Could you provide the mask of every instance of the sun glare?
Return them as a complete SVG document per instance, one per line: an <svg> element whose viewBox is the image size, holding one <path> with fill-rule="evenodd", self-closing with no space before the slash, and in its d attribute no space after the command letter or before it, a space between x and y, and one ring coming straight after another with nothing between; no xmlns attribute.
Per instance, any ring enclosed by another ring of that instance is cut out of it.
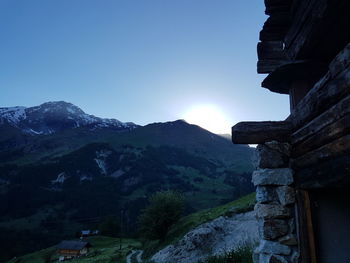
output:
<svg viewBox="0 0 350 263"><path fill-rule="evenodd" d="M214 133L221 134L230 133L230 128L232 124L225 115L220 109L213 105L202 105L200 106L195 106L190 109L185 113L183 118L189 123L198 125L205 129L206 129Z"/></svg>

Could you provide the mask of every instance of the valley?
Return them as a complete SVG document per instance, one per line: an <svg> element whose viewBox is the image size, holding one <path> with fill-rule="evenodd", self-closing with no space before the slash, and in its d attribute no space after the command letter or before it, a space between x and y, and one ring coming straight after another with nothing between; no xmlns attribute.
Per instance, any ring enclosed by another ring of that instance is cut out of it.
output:
<svg viewBox="0 0 350 263"><path fill-rule="evenodd" d="M62 102L44 104L28 111L20 108L22 114L0 110L0 229L3 234L0 238L2 260L50 246L65 238L74 238L81 229L97 229L102 223L112 219L118 224L118 229L111 235L138 236L137 218L140 212L147 204L148 197L155 192L163 190L176 190L182 193L186 200L185 214L191 213L226 203L254 191L250 181L252 166L253 150L247 146L233 145L228 139L181 120L163 123L155 123L144 126L129 123L123 124L117 120L109 121L86 114L74 105ZM29 134L28 129L36 130Z"/></svg>

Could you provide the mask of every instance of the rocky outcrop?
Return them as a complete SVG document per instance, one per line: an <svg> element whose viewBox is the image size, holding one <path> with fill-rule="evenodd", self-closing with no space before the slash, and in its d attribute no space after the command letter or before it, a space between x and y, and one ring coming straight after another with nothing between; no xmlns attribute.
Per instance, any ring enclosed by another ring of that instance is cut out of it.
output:
<svg viewBox="0 0 350 263"><path fill-rule="evenodd" d="M156 263L194 263L206 258L210 255L215 255L222 254L242 246L253 246L257 243L258 237L258 224L255 217L255 213L252 211L247 213L237 214L227 218L222 216L210 222L201 225L186 234L181 240L174 244L166 247L154 255L152 258Z"/></svg>

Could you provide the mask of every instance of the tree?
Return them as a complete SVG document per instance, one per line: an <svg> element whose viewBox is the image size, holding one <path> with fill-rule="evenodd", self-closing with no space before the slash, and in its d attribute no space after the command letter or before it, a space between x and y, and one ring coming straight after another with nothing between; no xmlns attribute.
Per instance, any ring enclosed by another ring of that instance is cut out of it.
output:
<svg viewBox="0 0 350 263"><path fill-rule="evenodd" d="M110 217L107 217L100 223L98 227L100 231L101 234L106 236L117 237L119 233L119 226L117 218L112 216L108 216Z"/></svg>
<svg viewBox="0 0 350 263"><path fill-rule="evenodd" d="M179 220L184 210L184 198L180 193L173 191L167 190L169 191L161 191L154 194L149 198L149 204L141 213L139 217L140 231L143 235L145 237L149 239L162 239L165 237L171 226Z"/></svg>

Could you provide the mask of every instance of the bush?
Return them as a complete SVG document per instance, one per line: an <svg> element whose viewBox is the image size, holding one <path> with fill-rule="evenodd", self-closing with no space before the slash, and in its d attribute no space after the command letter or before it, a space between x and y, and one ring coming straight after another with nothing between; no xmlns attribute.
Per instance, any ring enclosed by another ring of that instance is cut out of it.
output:
<svg viewBox="0 0 350 263"><path fill-rule="evenodd" d="M249 247L242 247L237 249L230 252L225 253L224 255L216 256L212 256L203 261L199 262L202 263L251 263L253 262L252 257L252 249Z"/></svg>
<svg viewBox="0 0 350 263"><path fill-rule="evenodd" d="M98 227L102 235L113 237L117 237L120 231L120 229L117 218L112 216L108 216L110 217L107 217L100 223Z"/></svg>
<svg viewBox="0 0 350 263"><path fill-rule="evenodd" d="M140 231L143 236L148 239L163 239L166 235L171 226L179 220L182 215L184 208L184 201L183 197L180 193L173 191L162 191L156 193L149 198L149 204L141 213L139 217Z"/></svg>

